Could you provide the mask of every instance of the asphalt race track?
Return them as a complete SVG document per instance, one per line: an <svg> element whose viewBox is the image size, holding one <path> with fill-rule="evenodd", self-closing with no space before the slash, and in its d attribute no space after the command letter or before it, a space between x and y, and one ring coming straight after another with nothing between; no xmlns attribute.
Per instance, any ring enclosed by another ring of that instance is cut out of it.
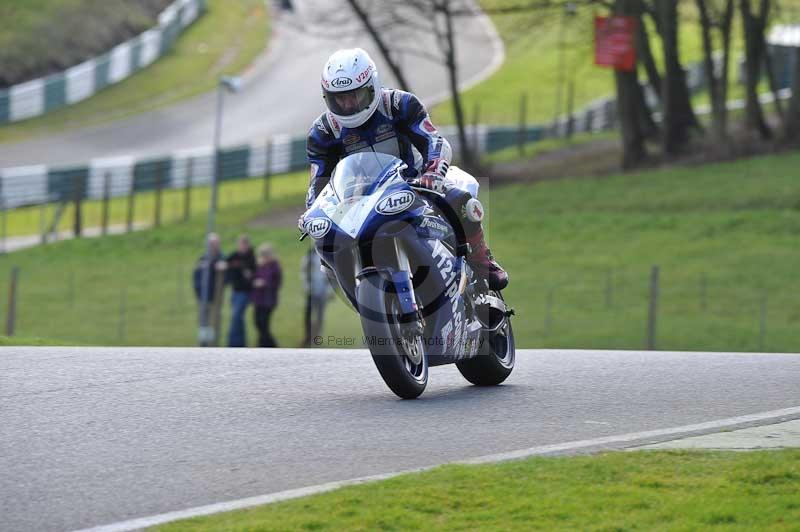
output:
<svg viewBox="0 0 800 532"><path fill-rule="evenodd" d="M366 350L264 350L128 348L50 348L10 347L0 349L0 530L72 530L335 481L416 468L532 447L675 427L800 406L800 355L519 350L516 370L502 387L482 389L468 385L453 366L432 368L429 387L418 401L400 401L384 386ZM604 446L621 448L636 443L630 437L624 444ZM797 407L789 418L800 417Z"/></svg>
<svg viewBox="0 0 800 532"><path fill-rule="evenodd" d="M319 80L323 65L330 53L341 47L360 46L374 51L375 47L367 35L349 31L342 37L340 28L318 19L319 10L331 10L341 3L341 12L349 9L343 0L294 0L295 12L290 14L275 11L271 40L267 49L244 75L244 86L240 93L225 98L223 146L265 141L270 134L304 134L312 122L323 110ZM210 146L212 141L216 95L213 91L181 103L122 120L18 142L0 144L0 168L33 164L66 165L87 163L90 159L131 155L138 157L164 155L178 150ZM503 56L502 44L487 17L460 17L456 45L460 84L465 86L483 79L499 66ZM440 64L401 53L397 60L404 68L414 90L428 106L447 97L446 73ZM399 41L435 50L434 38L420 31L408 28ZM372 53L385 84L391 87L393 80L377 53Z"/></svg>

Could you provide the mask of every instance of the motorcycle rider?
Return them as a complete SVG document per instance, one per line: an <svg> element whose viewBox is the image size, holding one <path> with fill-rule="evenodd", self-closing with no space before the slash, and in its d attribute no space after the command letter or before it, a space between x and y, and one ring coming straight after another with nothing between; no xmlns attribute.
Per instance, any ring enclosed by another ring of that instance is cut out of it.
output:
<svg viewBox="0 0 800 532"><path fill-rule="evenodd" d="M329 180L336 164L344 157L353 153L371 150L396 156L406 163L405 178L419 182L419 186L444 194L448 203L460 217L470 251L465 257L472 270L487 280L490 290L501 290L508 285L508 275L493 258L485 242L481 221L483 217L483 206L469 192L451 185L446 178L452 155L450 144L434 127L424 106L415 95L400 90L381 87L375 63L363 49L342 49L332 54L324 66L321 79L323 97L327 110L313 122L307 137L307 154L310 165L310 182L305 207L310 206ZM304 221L302 216L298 225L303 231Z"/></svg>

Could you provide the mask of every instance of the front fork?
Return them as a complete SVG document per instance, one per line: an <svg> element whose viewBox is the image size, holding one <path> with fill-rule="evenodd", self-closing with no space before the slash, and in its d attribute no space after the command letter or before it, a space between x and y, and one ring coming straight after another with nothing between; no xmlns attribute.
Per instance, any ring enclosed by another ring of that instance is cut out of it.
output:
<svg viewBox="0 0 800 532"><path fill-rule="evenodd" d="M404 331L404 335L417 336L422 334L424 330L424 321L418 305L414 289L409 259L400 238L395 238L393 242L395 260L391 267L386 265L375 265L371 254L373 249L357 249L354 263L357 279L361 279L369 273L376 272L388 282L391 290L396 294L401 313L398 319ZM367 258L362 256L366 252L371 255Z"/></svg>

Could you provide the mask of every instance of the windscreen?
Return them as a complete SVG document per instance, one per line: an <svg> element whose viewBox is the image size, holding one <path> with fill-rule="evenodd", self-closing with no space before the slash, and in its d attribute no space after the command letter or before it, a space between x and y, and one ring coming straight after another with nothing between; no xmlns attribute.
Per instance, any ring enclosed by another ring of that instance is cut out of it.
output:
<svg viewBox="0 0 800 532"><path fill-rule="evenodd" d="M357 153L346 157L339 162L334 170L331 180L333 190L340 201L356 198L371 194L379 187L397 179L402 179L399 174L399 167L403 165L402 161L391 155L369 151Z"/></svg>

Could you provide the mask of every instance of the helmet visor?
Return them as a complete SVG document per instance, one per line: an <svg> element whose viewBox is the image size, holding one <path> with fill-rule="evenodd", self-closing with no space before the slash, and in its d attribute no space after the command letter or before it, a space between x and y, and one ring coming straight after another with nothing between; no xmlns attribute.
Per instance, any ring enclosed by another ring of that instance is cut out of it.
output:
<svg viewBox="0 0 800 532"><path fill-rule="evenodd" d="M342 116L349 116L354 115L368 108L374 97L374 87L369 84L350 91L340 92L332 92L323 89L323 94L328 108L332 113Z"/></svg>

